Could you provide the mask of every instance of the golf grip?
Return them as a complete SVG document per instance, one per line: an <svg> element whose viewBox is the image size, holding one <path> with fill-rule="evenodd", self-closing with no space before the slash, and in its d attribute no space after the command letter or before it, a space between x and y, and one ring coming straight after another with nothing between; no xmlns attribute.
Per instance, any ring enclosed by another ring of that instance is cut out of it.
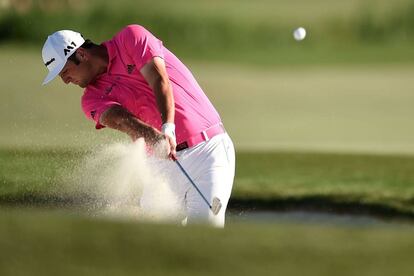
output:
<svg viewBox="0 0 414 276"><path fill-rule="evenodd" d="M197 186L193 181L191 178L184 169L177 159L174 160L178 166L188 179L196 190L197 190L200 195L209 207L211 210L212 208L212 207L208 201L204 196Z"/></svg>

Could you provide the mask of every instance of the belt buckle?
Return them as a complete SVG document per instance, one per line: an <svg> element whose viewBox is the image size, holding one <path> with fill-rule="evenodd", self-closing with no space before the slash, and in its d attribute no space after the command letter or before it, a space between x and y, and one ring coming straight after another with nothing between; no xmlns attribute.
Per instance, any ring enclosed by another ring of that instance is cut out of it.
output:
<svg viewBox="0 0 414 276"><path fill-rule="evenodd" d="M206 132L207 131L202 131L202 134L205 141L209 141L209 138Z"/></svg>

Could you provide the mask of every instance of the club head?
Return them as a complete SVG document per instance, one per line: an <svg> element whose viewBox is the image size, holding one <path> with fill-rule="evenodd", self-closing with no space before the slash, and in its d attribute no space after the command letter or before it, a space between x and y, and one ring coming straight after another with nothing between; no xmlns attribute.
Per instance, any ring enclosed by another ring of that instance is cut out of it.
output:
<svg viewBox="0 0 414 276"><path fill-rule="evenodd" d="M217 215L221 209L222 205L220 200L216 197L214 197L212 201L211 208L212 211L214 215Z"/></svg>

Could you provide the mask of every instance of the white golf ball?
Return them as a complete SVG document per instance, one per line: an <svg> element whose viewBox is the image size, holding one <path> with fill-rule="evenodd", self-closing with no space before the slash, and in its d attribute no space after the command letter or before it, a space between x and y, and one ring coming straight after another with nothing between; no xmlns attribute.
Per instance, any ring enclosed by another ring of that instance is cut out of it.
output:
<svg viewBox="0 0 414 276"><path fill-rule="evenodd" d="M306 30L302 27L298 27L300 28L295 29L293 33L293 36L296 41L300 41L304 39L306 36Z"/></svg>

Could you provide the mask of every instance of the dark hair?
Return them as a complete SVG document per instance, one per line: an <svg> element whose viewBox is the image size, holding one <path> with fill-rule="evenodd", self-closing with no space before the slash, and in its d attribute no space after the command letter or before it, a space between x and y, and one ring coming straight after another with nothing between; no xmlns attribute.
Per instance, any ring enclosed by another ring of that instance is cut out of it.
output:
<svg viewBox="0 0 414 276"><path fill-rule="evenodd" d="M85 49L89 49L99 46L90 40L86 39L85 41L80 47ZM76 51L67 59L73 62L77 65L81 64L80 63L79 59L76 56Z"/></svg>

